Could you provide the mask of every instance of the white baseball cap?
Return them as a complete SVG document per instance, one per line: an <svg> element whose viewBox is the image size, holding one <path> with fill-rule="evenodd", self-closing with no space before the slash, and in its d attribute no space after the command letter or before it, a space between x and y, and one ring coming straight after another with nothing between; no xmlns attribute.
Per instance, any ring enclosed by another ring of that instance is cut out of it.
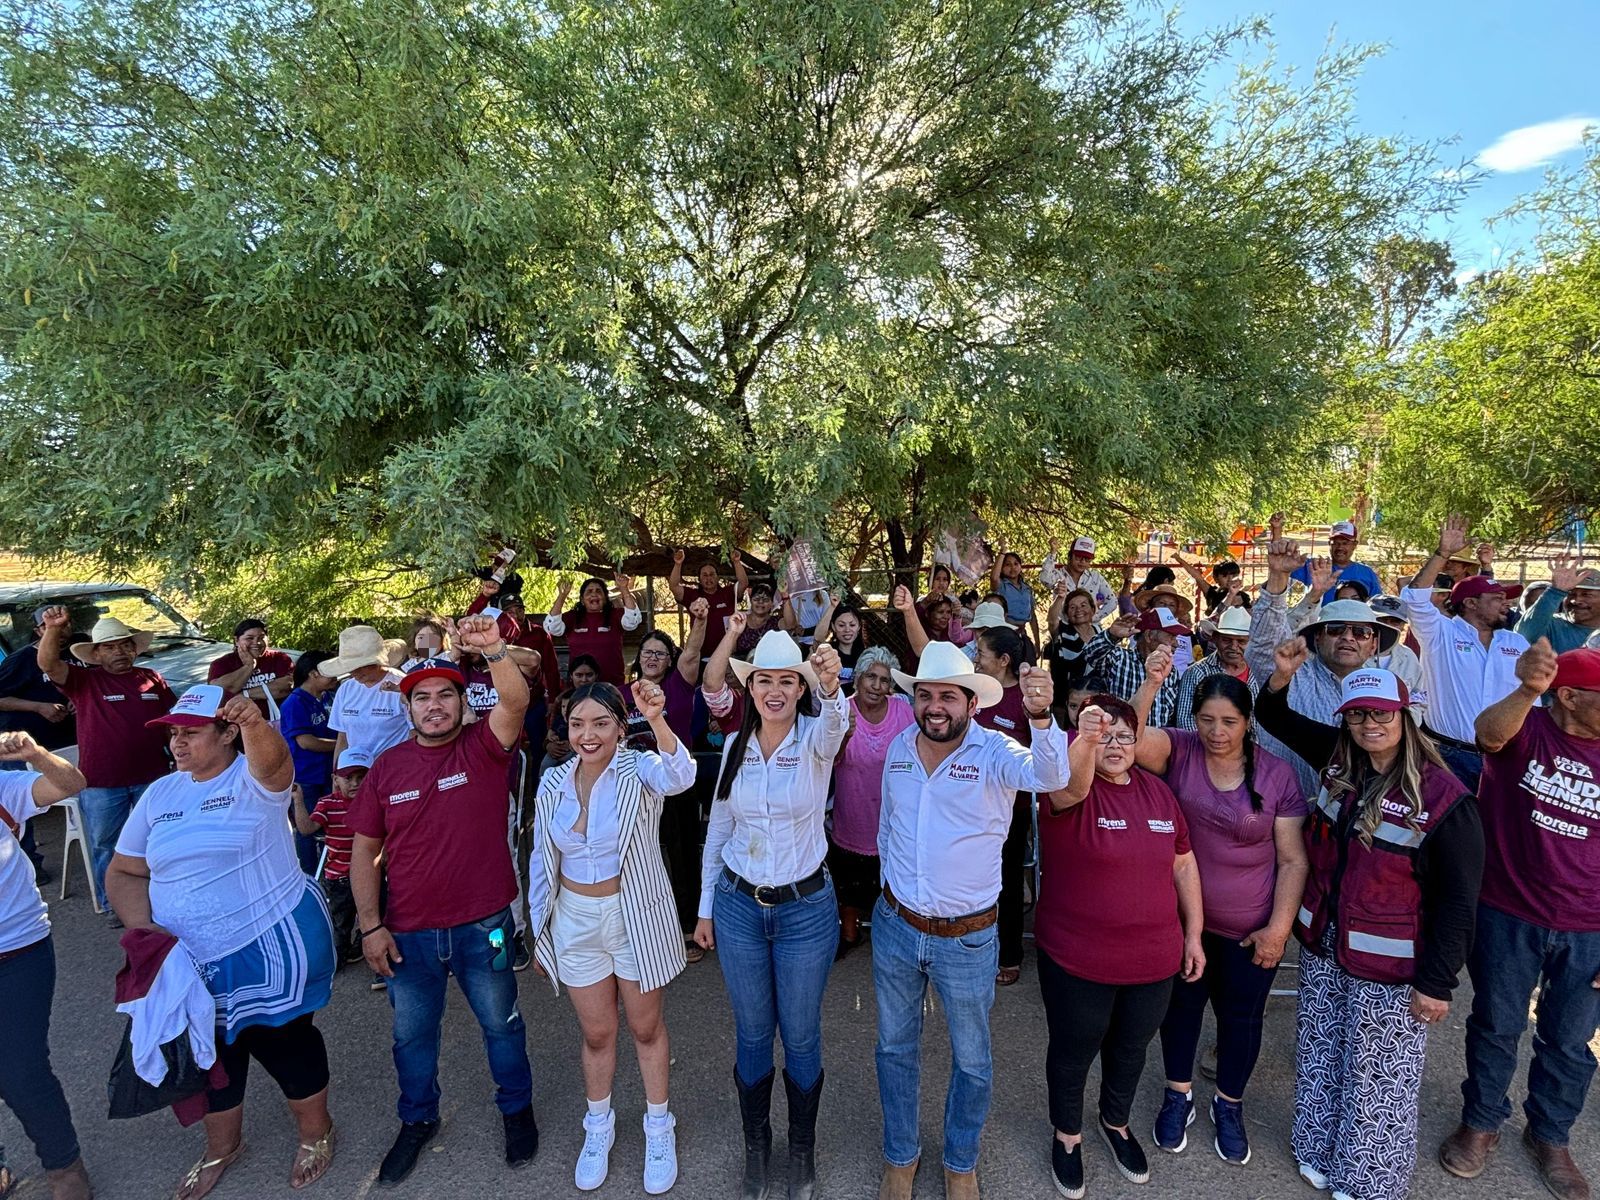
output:
<svg viewBox="0 0 1600 1200"><path fill-rule="evenodd" d="M1351 521L1341 521L1334 524L1331 528L1330 534L1331 538L1343 537L1356 538L1357 534L1356 526Z"/></svg>
<svg viewBox="0 0 1600 1200"><path fill-rule="evenodd" d="M1410 707L1410 696L1406 684L1394 672L1377 668L1361 668L1346 676L1342 684L1342 702L1335 712L1341 714L1349 709L1356 708L1396 711Z"/></svg>
<svg viewBox="0 0 1600 1200"><path fill-rule="evenodd" d="M212 684L200 684L189 687L179 698L167 714L145 722L146 726L173 725L195 727L213 724L225 699L225 693L220 686Z"/></svg>
<svg viewBox="0 0 1600 1200"><path fill-rule="evenodd" d="M1092 557L1096 553L1097 545L1093 538L1085 536L1080 536L1073 541L1069 553L1076 554L1086 554Z"/></svg>
<svg viewBox="0 0 1600 1200"><path fill-rule="evenodd" d="M340 774L355 770L367 770L372 766L375 756L370 749L347 746L340 754L336 768L335 773Z"/></svg>

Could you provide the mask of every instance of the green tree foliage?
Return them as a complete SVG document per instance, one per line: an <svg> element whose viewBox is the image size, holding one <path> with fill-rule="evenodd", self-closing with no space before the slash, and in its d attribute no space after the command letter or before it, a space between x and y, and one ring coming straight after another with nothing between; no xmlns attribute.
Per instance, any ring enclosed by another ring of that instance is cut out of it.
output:
<svg viewBox="0 0 1600 1200"><path fill-rule="evenodd" d="M1445 513L1453 509L1469 514L1476 530L1509 543L1555 535L1574 517L1593 521L1600 508L1600 150L1593 145L1580 172L1557 179L1524 206L1542 219L1535 252L1470 285L1448 330L1441 337L1417 344L1406 367L1410 387L1389 415L1381 491L1383 511L1399 532L1415 538L1432 536Z"/></svg>
<svg viewBox="0 0 1600 1200"><path fill-rule="evenodd" d="M1350 91L1363 54L1334 52L1301 84L1264 67L1241 69L1217 102L1202 100L1251 30L1191 39L1127 15L1111 0L843 0L829 5L721 0L558 0L542 5L416 0L198 3L193 0L10 1L0 29L0 366L9 415L0 437L0 541L34 553L85 552L115 567L148 557L186 573L344 542L443 577L507 535L570 563L662 539L816 535L855 556L881 539L899 564L922 560L930 533L973 510L1020 537L1074 525L1114 532L1136 511L1222 529L1275 478L1366 310L1363 266L1427 191L1431 153L1353 131Z"/></svg>

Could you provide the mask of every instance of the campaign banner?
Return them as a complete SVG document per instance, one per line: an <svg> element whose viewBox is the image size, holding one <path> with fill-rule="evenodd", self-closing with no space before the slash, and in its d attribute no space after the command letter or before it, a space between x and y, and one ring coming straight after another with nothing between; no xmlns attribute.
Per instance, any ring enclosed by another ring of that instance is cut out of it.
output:
<svg viewBox="0 0 1600 1200"><path fill-rule="evenodd" d="M827 579L810 540L803 538L793 542L787 551L784 570L786 592L791 597L803 594L824 591L828 586Z"/></svg>

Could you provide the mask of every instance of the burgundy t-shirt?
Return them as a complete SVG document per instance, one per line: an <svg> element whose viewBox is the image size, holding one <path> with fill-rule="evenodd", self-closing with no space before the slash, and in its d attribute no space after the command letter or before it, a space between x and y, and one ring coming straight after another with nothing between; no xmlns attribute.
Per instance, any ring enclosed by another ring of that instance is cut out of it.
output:
<svg viewBox="0 0 1600 1200"><path fill-rule="evenodd" d="M706 599L709 605L706 646L711 649L726 633L728 619L737 608L736 592L734 585L723 585L711 593L706 593L697 586L688 595L686 607L698 599Z"/></svg>
<svg viewBox="0 0 1600 1200"><path fill-rule="evenodd" d="M347 822L355 833L384 840L388 890L384 923L393 931L405 932L452 927L488 918L514 902L517 886L506 835L509 804L508 775L514 752L502 748L486 719L464 727L455 739L441 746L425 746L411 739L380 753L350 806Z"/></svg>
<svg viewBox="0 0 1600 1200"><path fill-rule="evenodd" d="M581 611L564 614L569 663L584 655L592 656L599 665L600 679L621 688L626 680L623 651L622 607L614 607L608 622L604 610L597 612Z"/></svg>
<svg viewBox="0 0 1600 1200"><path fill-rule="evenodd" d="M466 684L465 697L467 705L481 718L485 718L491 712L498 702L498 692L490 671L482 665L462 664L462 671Z"/></svg>
<svg viewBox="0 0 1600 1200"><path fill-rule="evenodd" d="M1600 932L1600 739L1581 739L1561 732L1545 708L1532 709L1518 734L1497 753L1485 754L1477 803L1484 829L1487 854L1480 899L1487 906L1529 923L1562 932Z"/></svg>
<svg viewBox="0 0 1600 1200"><path fill-rule="evenodd" d="M1056 815L1045 801L1040 808L1041 893L1033 922L1037 946L1068 973L1098 983L1123 986L1151 983L1176 975L1181 965L1183 937L1173 873L1174 860L1190 850L1188 831L1176 797L1160 778L1134 767L1128 784L1119 786L1097 776L1084 802Z"/></svg>
<svg viewBox="0 0 1600 1200"><path fill-rule="evenodd" d="M1023 704L1021 684L1017 683L1005 688L1001 700L996 704L979 710L974 719L980 726L1006 734L1025 747L1031 746L1031 725Z"/></svg>
<svg viewBox="0 0 1600 1200"><path fill-rule="evenodd" d="M248 678L242 691L248 688L264 686L279 678L293 678L295 664L288 654L280 651L269 651L258 659L254 673ZM236 671L243 665L237 652L229 652L213 661L208 668L208 682L213 682L220 677ZM266 714L270 711L264 700L256 699L257 708Z"/></svg>
<svg viewBox="0 0 1600 1200"><path fill-rule="evenodd" d="M165 752L166 739L163 728L149 729L145 722L169 713L177 698L158 671L140 666L118 675L97 667L85 667L68 663L67 678L60 689L75 705L79 748L79 765L90 787L132 787L150 782L170 771Z"/></svg>
<svg viewBox="0 0 1600 1200"><path fill-rule="evenodd" d="M1257 746L1254 756L1254 785L1263 805L1257 813L1244 785L1225 793L1217 790L1206 769L1204 744L1197 732L1167 728L1172 752L1164 780L1179 800L1202 879L1206 931L1238 940L1264 927L1271 914L1277 878L1277 854L1274 822L1279 818L1304 818L1308 810L1294 771L1284 760Z"/></svg>

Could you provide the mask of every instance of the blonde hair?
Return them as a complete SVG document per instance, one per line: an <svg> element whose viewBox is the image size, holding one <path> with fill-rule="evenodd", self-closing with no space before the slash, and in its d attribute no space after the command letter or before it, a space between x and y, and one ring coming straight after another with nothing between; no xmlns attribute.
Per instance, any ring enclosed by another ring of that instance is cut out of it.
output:
<svg viewBox="0 0 1600 1200"><path fill-rule="evenodd" d="M1381 803L1391 792L1397 792L1409 808L1403 823L1413 832L1421 832L1416 820L1423 811L1423 775L1428 764L1448 770L1432 739L1422 732L1408 710L1400 710L1396 718L1401 723L1401 737L1398 752L1388 768L1380 773L1373 769L1370 756L1356 744L1347 724L1341 724L1337 742L1326 777L1326 786L1331 799L1348 793L1360 807L1353 826L1364 846L1371 847L1374 835L1383 818Z"/></svg>

